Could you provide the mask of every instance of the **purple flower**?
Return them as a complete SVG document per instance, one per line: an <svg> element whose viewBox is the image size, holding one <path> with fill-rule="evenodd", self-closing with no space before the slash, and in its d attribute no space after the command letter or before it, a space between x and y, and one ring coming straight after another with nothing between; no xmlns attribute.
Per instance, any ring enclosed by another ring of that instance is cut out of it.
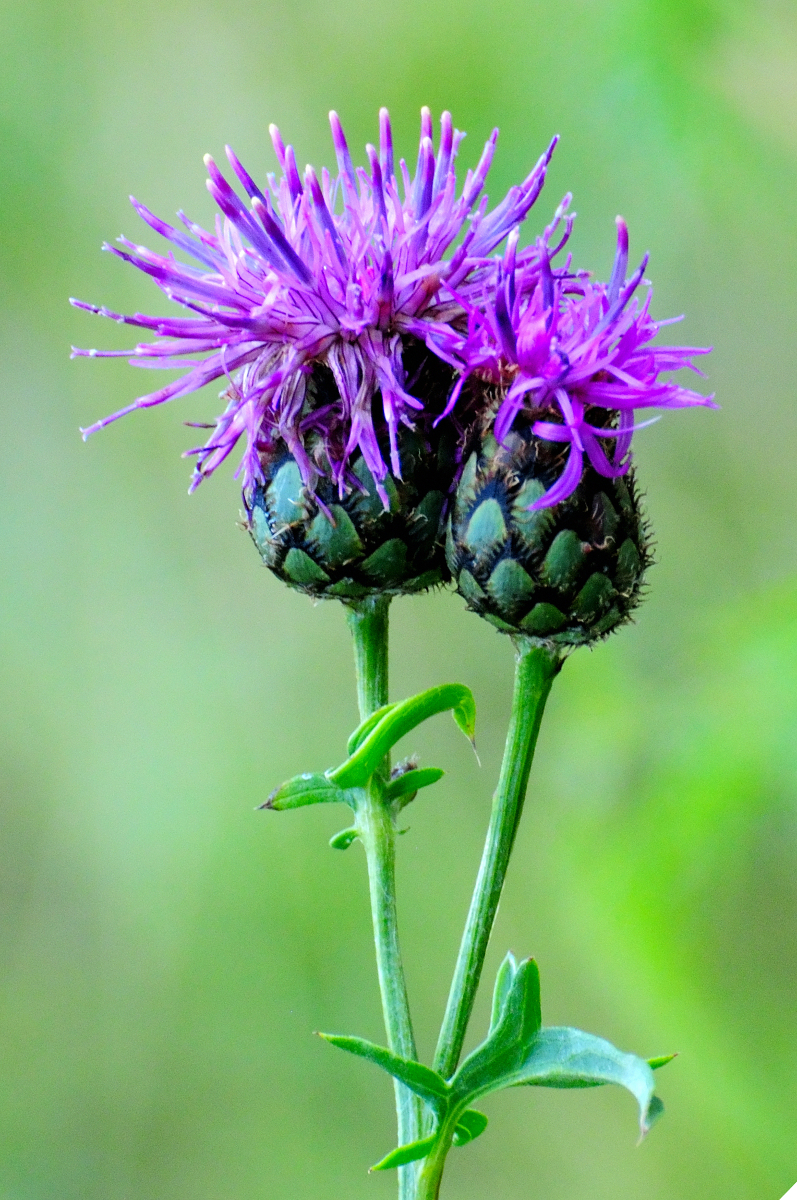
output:
<svg viewBox="0 0 797 1200"><path fill-rule="evenodd" d="M461 297L468 312L468 333L448 335L446 355L463 372L446 406L449 412L467 379L474 374L506 389L495 419L494 436L502 443L520 412L531 421L531 433L548 441L570 443L567 461L560 478L531 508L551 507L571 495L582 478L585 456L598 473L610 479L626 474L631 464L630 451L635 411L653 408L669 409L700 405L715 407L714 400L660 377L663 373L688 367L701 375L691 358L708 353L708 348L650 345L661 328L672 321L655 322L650 315L650 288L641 303L636 294L648 263L647 255L627 282L628 232L623 218L617 217L618 244L609 284L593 282L587 272L571 273L569 256L564 269L552 269L550 260L564 247L572 229L568 194L536 247L536 254L516 254L518 231L513 230L493 285L480 303ZM551 240L564 221L564 230L557 245L550 250Z"/></svg>
<svg viewBox="0 0 797 1200"><path fill-rule="evenodd" d="M176 230L133 199L137 213L174 247L162 256L120 237L123 248L104 247L152 277L167 297L196 314L190 317L123 316L73 299L75 306L154 332L158 338L127 351L74 350L73 355L128 356L136 366L185 369L185 375L83 430L85 437L127 413L180 397L218 379L226 380L225 405L206 444L187 452L197 457L191 489L214 471L244 437L245 448L240 468L245 495L264 480L263 461L281 440L294 454L306 485L312 489L320 471L329 475L344 492L349 458L358 447L380 488L388 470L373 426L372 399L379 393L389 440L390 470L400 476L398 429L424 407L423 398L413 395L402 363L402 338L417 338L438 355L460 338L455 329L467 325L465 304L472 306L496 273L491 253L526 215L540 192L556 138L525 180L488 214L486 195L479 203L498 137L495 130L457 198L454 164L462 135L453 129L450 113L444 113L436 153L429 109L422 109L420 148L413 178L402 159L403 200L394 168L390 120L385 109L380 111L380 147L367 146L369 169L354 168L338 116L329 114L339 174L298 172L293 147L284 145L276 126L270 132L282 172L261 190L228 147L227 157L249 203L241 199L208 155L208 187L222 214L211 234L178 213L186 232ZM319 363L331 370L339 397L321 410L308 411L308 380ZM307 433L320 430L324 436L326 462L310 458L304 443ZM192 266L177 259L175 249L194 261ZM449 257L444 256L463 232L462 241Z"/></svg>

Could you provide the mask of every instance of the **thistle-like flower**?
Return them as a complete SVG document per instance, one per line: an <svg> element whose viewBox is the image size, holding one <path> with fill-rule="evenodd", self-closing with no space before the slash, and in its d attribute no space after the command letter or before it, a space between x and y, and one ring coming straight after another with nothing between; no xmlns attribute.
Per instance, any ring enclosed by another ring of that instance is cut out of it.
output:
<svg viewBox="0 0 797 1200"><path fill-rule="evenodd" d="M358 447L380 489L388 469L374 426L373 400L378 395L389 442L390 469L400 477L399 426L410 424L425 402L409 390L401 339L412 338L434 346L435 336L463 316L460 297L476 296L492 263L488 256L527 214L541 188L555 140L526 179L488 214L486 196L476 209L494 153L498 130L491 136L474 171L468 171L460 197L456 195L455 159L463 135L453 129L450 113L443 113L438 151L433 150L431 113L423 109L419 152L414 178L401 160L404 198L395 174L390 119L384 108L380 114L380 148L368 147L369 171L354 168L338 116L329 114L339 173L335 178L308 167L301 178L292 146L285 146L275 125L270 132L283 173L261 190L228 147L227 158L250 202L247 207L207 155L208 187L223 216L211 234L178 213L187 233L177 231L133 198L134 209L156 231L199 265L190 265L119 238L125 249L104 247L152 277L168 297L198 315L191 318L124 316L74 300L75 306L157 333L158 339L126 351L74 350L74 355L130 356L133 365L189 368L182 378L84 429L85 437L131 411L175 399L219 379L227 379L226 406L205 446L188 452L198 458L192 488L208 475L245 439L242 473L245 494L265 481L263 461L277 442L284 442L296 459L305 484L312 490L321 471L333 477L342 495L347 485L346 463ZM305 410L309 378L319 364L330 370L337 394L322 412ZM306 453L307 431L320 427L327 433L322 463ZM469 223L461 244L447 260L444 256Z"/></svg>
<svg viewBox="0 0 797 1200"><path fill-rule="evenodd" d="M74 355L130 356L133 365L188 369L182 377L84 430L84 437L135 409L164 403L222 378L226 404L206 443L187 452L196 458L192 489L244 441L243 459L239 468L253 536L267 564L287 582L318 595L340 585L337 594L349 597L371 590L399 589L408 578L432 583L443 571L441 536L446 496L454 476L452 447L443 450L444 477L437 480L442 434L432 434L432 422L446 404L455 376L437 352L468 323L463 302L475 302L496 272L492 252L526 216L541 188L556 138L525 180L489 213L483 190L498 136L495 130L457 197L455 162L462 136L444 112L436 153L430 112L422 110L420 147L414 177L400 161L403 199L395 170L389 115L381 110L379 148L367 147L369 169L354 168L338 116L329 114L339 173L298 172L294 152L272 125L272 141L283 173L261 190L228 147L226 155L250 203L242 200L208 156L208 187L222 214L211 234L179 214L187 233L176 230L133 199L138 215L194 263L190 265L120 238L123 248L105 247L152 277L167 297L196 314L190 317L124 316L74 300L76 306L156 333L156 340L127 351L74 350Z"/></svg>
<svg viewBox="0 0 797 1200"><path fill-rule="evenodd" d="M551 267L550 259L565 246L571 227L567 197L537 245L537 258L518 271L515 231L511 236L490 297L469 306L468 331L447 342L448 360L459 363L462 373L449 402L467 382L492 394L492 410L485 404L481 432L462 473L446 542L449 568L469 606L506 632L519 632L558 644L579 644L604 635L628 618L639 598L644 571L650 560L645 524L640 511L629 454L636 410L713 404L713 400L660 377L663 372L694 366L692 359L707 349L650 345L662 325L649 316L650 291L641 303L635 298L647 265L647 255L627 283L628 235L625 222L618 218L618 246L609 284L593 282L586 273ZM562 221L565 229L554 251L548 248Z"/></svg>
<svg viewBox="0 0 797 1200"><path fill-rule="evenodd" d="M628 472L635 411L653 408L668 409L714 404L712 399L662 377L662 373L688 368L702 375L691 359L709 352L707 348L651 345L659 330L673 321L654 321L650 314L650 288L641 303L636 296L649 260L646 254L630 280L625 280L628 262L628 231L624 219L617 217L618 241L610 283L594 282L586 272L571 273L569 257L565 267L554 271L550 261L568 241L572 223L567 195L551 225L537 243L538 255L519 268L516 251L519 230L513 230L491 294L476 305L463 297L469 312L468 333L459 339L449 337L448 359L460 366L462 373L450 403L473 373L504 391L495 419L494 435L503 444L519 413L530 419L533 435L568 447L564 471L533 507L550 507L572 495L582 477L586 460L600 476L614 479ZM551 251L550 242L564 218L565 230L557 246Z"/></svg>

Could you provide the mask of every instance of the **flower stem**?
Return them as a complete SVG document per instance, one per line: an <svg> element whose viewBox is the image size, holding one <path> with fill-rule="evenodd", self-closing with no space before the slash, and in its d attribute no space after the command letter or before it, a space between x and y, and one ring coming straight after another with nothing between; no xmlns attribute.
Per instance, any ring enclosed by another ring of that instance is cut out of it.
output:
<svg viewBox="0 0 797 1200"><path fill-rule="evenodd" d="M385 800L383 782L389 775L389 762L386 758L381 777L377 771L357 808L357 828L366 853L378 975L388 1046L396 1054L413 1060L417 1056L398 936L395 878L395 829L393 815ZM360 602L348 609L348 621L354 643L359 708L361 720L388 702L388 614L390 598L374 597ZM399 1146L419 1138L421 1112L418 1098L396 1080L395 1088ZM399 1169L399 1200L414 1200L416 1167L409 1165Z"/></svg>
<svg viewBox="0 0 797 1200"><path fill-rule="evenodd" d="M510 722L498 785L494 795L490 822L477 880L464 932L434 1061L435 1068L447 1079L452 1075L458 1064L523 806L533 756L546 701L554 679L562 664L562 655L519 636L515 639L516 653L515 680ZM422 1192L424 1199L436 1196L437 1191Z"/></svg>

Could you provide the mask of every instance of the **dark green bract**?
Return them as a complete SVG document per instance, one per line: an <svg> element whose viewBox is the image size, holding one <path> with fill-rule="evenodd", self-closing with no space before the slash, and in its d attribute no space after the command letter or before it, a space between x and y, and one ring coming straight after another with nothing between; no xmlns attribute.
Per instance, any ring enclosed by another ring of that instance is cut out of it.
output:
<svg viewBox="0 0 797 1200"><path fill-rule="evenodd" d="M646 533L632 474L614 480L603 477L588 465L577 489L566 501L550 508L529 511L529 505L542 496L562 472L566 450L562 445L513 431L501 447L489 433L465 461L448 529L446 553L449 569L468 606L506 633L520 633L554 645L581 645L606 635L627 619L639 600L644 571L651 562Z"/></svg>
<svg viewBox="0 0 797 1200"><path fill-rule="evenodd" d="M402 478L387 475L382 484L388 504L379 496L373 475L362 455L349 459L347 487L342 498L329 470L330 442L347 439L348 431L328 416L306 438L306 451L321 469L314 493L304 486L298 464L286 446L264 465L266 482L253 492L249 517L249 531L266 565L284 582L315 597L336 597L345 601L356 601L372 595L417 592L448 579L443 542L448 503L455 475L455 431L449 422L434 429L434 412L444 404L451 380L451 370L411 345L404 357L417 392L430 409L418 414L416 429L401 426L398 439ZM332 410L340 399L329 371L318 366L313 375L308 412ZM380 446L387 436L381 431Z"/></svg>

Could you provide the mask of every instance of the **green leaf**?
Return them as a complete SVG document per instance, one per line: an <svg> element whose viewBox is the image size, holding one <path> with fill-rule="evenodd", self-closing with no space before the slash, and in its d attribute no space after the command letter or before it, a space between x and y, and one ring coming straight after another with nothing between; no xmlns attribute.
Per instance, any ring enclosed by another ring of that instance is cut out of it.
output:
<svg viewBox="0 0 797 1200"><path fill-rule="evenodd" d="M511 979L507 979L514 960L507 957L499 972L500 988L499 998L500 1017L484 1042L465 1059L451 1082L452 1089L458 1100L465 1100L506 1085L494 1082L510 1075L522 1066L541 1023L540 988L538 967L533 959L524 960L517 966ZM505 996L501 1002L500 995L505 989ZM499 992L499 980L495 989Z"/></svg>
<svg viewBox="0 0 797 1200"><path fill-rule="evenodd" d="M488 1117L476 1109L469 1109L462 1114L456 1127L453 1137L453 1146L462 1146L475 1139L483 1133L488 1124Z"/></svg>
<svg viewBox="0 0 797 1200"><path fill-rule="evenodd" d="M265 803L259 807L281 811L319 803L351 803L352 798L349 793L330 780L327 775L311 773L296 776L282 784L271 793Z"/></svg>
<svg viewBox="0 0 797 1200"><path fill-rule="evenodd" d="M426 1157L434 1145L437 1135L435 1133L425 1138L394 1149L379 1162L369 1169L373 1172L394 1169Z"/></svg>
<svg viewBox="0 0 797 1200"><path fill-rule="evenodd" d="M365 735L356 749L342 765L327 773L329 779L343 788L364 786L387 754L396 743L419 724L438 713L451 710L457 724L473 743L475 727L475 701L469 688L459 684L448 684L435 687L390 707Z"/></svg>
<svg viewBox="0 0 797 1200"><path fill-rule="evenodd" d="M353 842L359 835L358 827L350 827L340 831L330 839L329 843L330 847L339 850L345 850L349 848Z"/></svg>
<svg viewBox="0 0 797 1200"><path fill-rule="evenodd" d="M606 1040L576 1029L560 1027L542 1028L534 1040L526 1060L518 1070L507 1076L501 1087L522 1085L564 1088L579 1088L618 1084L633 1094L639 1104L640 1130L643 1137L663 1110L663 1105L653 1094L654 1086L652 1070L647 1061L632 1054L622 1052Z"/></svg>
<svg viewBox="0 0 797 1200"><path fill-rule="evenodd" d="M678 1052L672 1054L650 1058L647 1061L652 1070L656 1070L666 1065L678 1057Z"/></svg>
<svg viewBox="0 0 797 1200"><path fill-rule="evenodd" d="M395 704L388 704L376 710L359 725L349 737L347 747L347 754L350 756L355 753L366 737L388 712L395 707Z"/></svg>
<svg viewBox="0 0 797 1200"><path fill-rule="evenodd" d="M386 797L390 802L404 796L412 795L422 788L429 786L441 779L445 773L442 769L430 767L410 770L405 772L394 779L388 784L386 791Z"/></svg>
<svg viewBox="0 0 797 1200"><path fill-rule="evenodd" d="M403 1083L412 1091L420 1096L434 1107L438 1109L440 1101L448 1099L450 1090L448 1085L438 1073L423 1064L397 1056L387 1049L361 1038L320 1033L321 1037L332 1045L364 1058L378 1066Z"/></svg>
<svg viewBox="0 0 797 1200"><path fill-rule="evenodd" d="M509 951L498 970L494 987L491 1018L489 1032L492 1033L499 1023L511 985L517 971L517 963L513 954Z"/></svg>

